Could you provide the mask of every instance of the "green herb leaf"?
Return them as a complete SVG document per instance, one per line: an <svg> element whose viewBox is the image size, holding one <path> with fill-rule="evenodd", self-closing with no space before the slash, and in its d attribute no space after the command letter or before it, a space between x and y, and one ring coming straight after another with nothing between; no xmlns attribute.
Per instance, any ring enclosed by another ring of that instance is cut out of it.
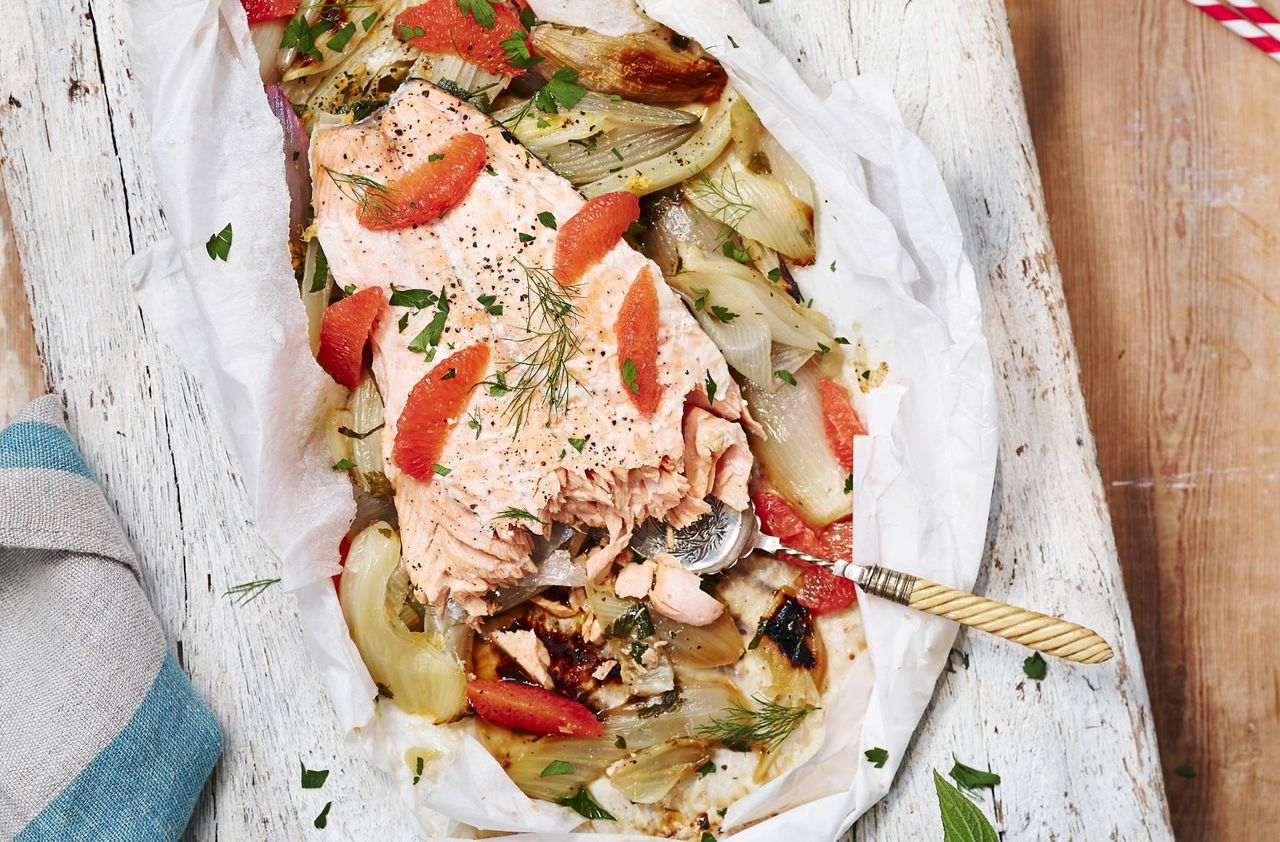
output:
<svg viewBox="0 0 1280 842"><path fill-rule="evenodd" d="M1037 681L1041 681L1045 678L1047 671L1047 665L1045 660L1039 652L1034 652L1031 656L1025 659L1023 663L1023 671L1027 677Z"/></svg>
<svg viewBox="0 0 1280 842"><path fill-rule="evenodd" d="M379 13L375 11L366 16L361 22L362 29L367 32L373 25L376 21L379 15Z"/></svg>
<svg viewBox="0 0 1280 842"><path fill-rule="evenodd" d="M476 439L478 440L482 430L481 424L477 417L473 413L469 416L468 423L468 427L476 431Z"/></svg>
<svg viewBox="0 0 1280 842"><path fill-rule="evenodd" d="M504 51L508 65L522 69L529 69L544 59L540 56L533 56L528 48L527 33L523 30L518 29L512 31L507 39L500 41L500 45Z"/></svg>
<svg viewBox="0 0 1280 842"><path fill-rule="evenodd" d="M831 351L830 347L821 342L816 342L817 346L820 353L825 354Z"/></svg>
<svg viewBox="0 0 1280 842"><path fill-rule="evenodd" d="M653 636L656 632L650 613L644 603L634 603L622 614L613 621L606 632L606 637L642 641Z"/></svg>
<svg viewBox="0 0 1280 842"><path fill-rule="evenodd" d="M775 370L774 374L777 378L790 385L794 386L798 384L793 374L789 371L784 369Z"/></svg>
<svg viewBox="0 0 1280 842"><path fill-rule="evenodd" d="M308 55L318 62L323 60L323 55L316 44L316 39L322 36L330 30L331 22L323 17L319 18L313 23L309 23L303 15L299 14L289 21L283 34L280 48L295 48L298 52Z"/></svg>
<svg viewBox="0 0 1280 842"><path fill-rule="evenodd" d="M224 593L224 597L231 596L234 603L242 605L257 598L271 586L280 582L280 578L253 580L252 581L233 586Z"/></svg>
<svg viewBox="0 0 1280 842"><path fill-rule="evenodd" d="M313 293L318 293L324 290L329 284L329 267L327 258L318 240L317 239L314 263L314 273L312 283L309 291Z"/></svg>
<svg viewBox="0 0 1280 842"><path fill-rule="evenodd" d="M739 247L731 240L725 242L722 246L722 252L725 256L745 265L750 265L752 262L750 255L746 250Z"/></svg>
<svg viewBox="0 0 1280 842"><path fill-rule="evenodd" d="M778 268L772 268L767 274L768 279L773 282L781 282L781 270Z"/></svg>
<svg viewBox="0 0 1280 842"><path fill-rule="evenodd" d="M220 232L210 237L206 243L206 250L210 259L227 261L232 244L232 226L229 222Z"/></svg>
<svg viewBox="0 0 1280 842"><path fill-rule="evenodd" d="M706 306L709 294L709 289L705 288L691 288L691 292L696 294L694 301L694 309L701 312Z"/></svg>
<svg viewBox="0 0 1280 842"><path fill-rule="evenodd" d="M700 842L716 842L714 835L707 831L704 831L701 836Z"/></svg>
<svg viewBox="0 0 1280 842"><path fill-rule="evenodd" d="M731 35L727 35L728 40L731 45L735 49L739 47L738 43L735 40Z"/></svg>
<svg viewBox="0 0 1280 842"><path fill-rule="evenodd" d="M577 84L578 72L570 67L560 67L553 74L544 86L534 96L534 103L537 108L545 113L558 113L558 105L568 109L574 108L586 93L586 88Z"/></svg>
<svg viewBox="0 0 1280 842"><path fill-rule="evenodd" d="M436 462L433 469L435 474L442 476L446 476L451 473L451 469L437 463Z"/></svg>
<svg viewBox="0 0 1280 842"><path fill-rule="evenodd" d="M409 318L409 313L405 312L398 321L398 332L402 333L407 329Z"/></svg>
<svg viewBox="0 0 1280 842"><path fill-rule="evenodd" d="M846 338L841 336L837 336L833 338L835 343L842 345L849 345L850 341Z"/></svg>
<svg viewBox="0 0 1280 842"><path fill-rule="evenodd" d="M356 24L348 22L333 36L327 41L326 45L328 49L334 52L342 52L356 31Z"/></svg>
<svg viewBox="0 0 1280 842"><path fill-rule="evenodd" d="M518 13L521 24L526 30L530 30L539 23L539 22L532 10L528 8L521 8Z"/></svg>
<svg viewBox="0 0 1280 842"><path fill-rule="evenodd" d="M491 315L498 316L503 314L503 305L496 303L496 295L490 294L483 294L477 297L478 302Z"/></svg>
<svg viewBox="0 0 1280 842"><path fill-rule="evenodd" d="M356 286L353 284L347 284L342 287L343 295L348 297L354 295L356 291Z"/></svg>
<svg viewBox="0 0 1280 842"><path fill-rule="evenodd" d="M545 767L539 775L539 777L546 777L573 774L574 770L572 764L561 760L553 760Z"/></svg>
<svg viewBox="0 0 1280 842"><path fill-rule="evenodd" d="M883 768L888 758L888 753L886 749L879 747L874 747L865 751L864 754L868 762L870 762L877 768Z"/></svg>
<svg viewBox="0 0 1280 842"><path fill-rule="evenodd" d="M585 787L581 787L573 794L560 799L558 803L571 808L584 817L591 820L605 820L616 821L615 817L597 803Z"/></svg>
<svg viewBox="0 0 1280 842"><path fill-rule="evenodd" d="M629 357L623 361L621 368L621 374L625 387L633 393L638 394L640 390L637 381L638 372L634 363Z"/></svg>
<svg viewBox="0 0 1280 842"><path fill-rule="evenodd" d="M415 773L411 784L416 785L420 782L424 768L424 758L420 755L416 756Z"/></svg>
<svg viewBox="0 0 1280 842"><path fill-rule="evenodd" d="M329 770L308 770L300 760L301 776L301 785L303 789L317 789L323 786L329 774Z"/></svg>
<svg viewBox="0 0 1280 842"><path fill-rule="evenodd" d="M997 834L986 817L976 805L934 770L933 777L938 798L944 838L944 842L998 842Z"/></svg>
<svg viewBox="0 0 1280 842"><path fill-rule="evenodd" d="M697 776L701 777L717 772L717 766L713 760L709 760L696 770Z"/></svg>
<svg viewBox="0 0 1280 842"><path fill-rule="evenodd" d="M848 474L845 480L844 487L844 494L851 494L853 486L853 478L852 474Z"/></svg>
<svg viewBox="0 0 1280 842"><path fill-rule="evenodd" d="M345 437L359 440L363 440L384 427L386 423L381 423L365 431L361 432L353 430L344 425L337 428L337 432Z"/></svg>
<svg viewBox="0 0 1280 842"><path fill-rule="evenodd" d="M336 471L339 470L349 470L357 466L349 459L344 458L333 464L332 469Z"/></svg>
<svg viewBox="0 0 1280 842"><path fill-rule="evenodd" d="M1183 778L1188 779L1194 778L1197 774L1195 770L1191 765L1185 763L1180 765L1173 770L1175 774Z"/></svg>
<svg viewBox="0 0 1280 842"><path fill-rule="evenodd" d="M720 321L727 324L737 318L738 314L731 311L727 308L720 305L711 305L710 309L713 315Z"/></svg>
<svg viewBox="0 0 1280 842"><path fill-rule="evenodd" d="M834 259L830 265L830 269L831 273L836 271L836 267L837 263Z"/></svg>
<svg viewBox="0 0 1280 842"><path fill-rule="evenodd" d="M714 404L717 389L717 385L709 370L706 373L705 387L708 403L710 405Z"/></svg>
<svg viewBox="0 0 1280 842"><path fill-rule="evenodd" d="M458 8L465 14L470 14L484 29L492 29L496 22L496 16L493 6L489 0L457 0Z"/></svg>
<svg viewBox="0 0 1280 842"><path fill-rule="evenodd" d="M506 394L510 389L506 381L504 372L495 372L493 381L485 381L489 388L489 395L495 397L499 397Z"/></svg>
<svg viewBox="0 0 1280 842"><path fill-rule="evenodd" d="M583 452L585 446L586 440L581 438L569 438L568 443L579 453Z"/></svg>
<svg viewBox="0 0 1280 842"><path fill-rule="evenodd" d="M948 774L961 786L967 789L973 789L983 787L994 787L1002 781L1000 775L992 772L976 769L960 762L953 754L954 765Z"/></svg>
<svg viewBox="0 0 1280 842"><path fill-rule="evenodd" d="M431 321L407 346L410 352L425 352L429 346L438 347L449 312L449 304L443 288L436 301L437 310Z"/></svg>
<svg viewBox="0 0 1280 842"><path fill-rule="evenodd" d="M443 153L432 153L428 155L428 162L432 162L446 159L446 155Z"/></svg>
<svg viewBox="0 0 1280 842"><path fill-rule="evenodd" d="M333 802L327 802L320 813L318 814L313 823L317 829L326 829L328 816Z"/></svg>
<svg viewBox="0 0 1280 842"><path fill-rule="evenodd" d="M548 211L544 211L537 214L537 218L542 225L550 229L555 230L557 229L557 222L554 215Z"/></svg>
<svg viewBox="0 0 1280 842"><path fill-rule="evenodd" d="M410 27L404 24L397 24L396 29L397 37L402 41L408 41L417 37L424 37L426 33L422 27Z"/></svg>
<svg viewBox="0 0 1280 842"><path fill-rule="evenodd" d="M520 232L518 235L519 241L522 243L527 243L532 242L536 239L534 236L524 232Z"/></svg>

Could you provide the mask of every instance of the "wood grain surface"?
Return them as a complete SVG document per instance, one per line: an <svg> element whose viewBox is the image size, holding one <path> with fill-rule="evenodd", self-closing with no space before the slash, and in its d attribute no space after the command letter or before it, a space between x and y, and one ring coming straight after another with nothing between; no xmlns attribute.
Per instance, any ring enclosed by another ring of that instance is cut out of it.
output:
<svg viewBox="0 0 1280 842"><path fill-rule="evenodd" d="M1280 388L1280 112L1275 103L1280 67L1206 17L1169 0L1117 3L1095 0L1008 0L1014 39L1083 373L1083 380L1154 709L1174 826L1180 839L1273 839L1280 819L1280 691L1280 563ZM1196 773L1192 779L1172 773L1185 763Z"/></svg>
<svg viewBox="0 0 1280 842"><path fill-rule="evenodd" d="M1020 667L1025 654L983 635L960 635L953 673L945 673L891 793L854 828L856 839L892 840L941 837L931 769L949 770L953 757L1003 774L1001 786L974 795L1007 839L1169 839L1168 817L1146 694L1080 388L1078 369L1002 4L997 0L780 0L747 8L812 81L874 71L892 82L907 123L937 154L978 271L995 368L1002 427L1001 466L980 593L1079 620L1101 631L1118 650L1114 664L1086 669L1053 663L1044 682L1027 681ZM165 233L146 152L145 124L129 79L117 5L67 0L20 7L0 45L0 179L12 202L14 237L49 385L64 400L73 430L145 564L149 591L185 667L218 714L227 732L227 749L189 829L191 839L410 838L406 819L380 776L340 743L322 690L302 649L292 602L276 591L240 608L220 596L229 585L272 574L275 564L252 529L239 480L201 395L171 355L154 341L130 296L122 261ZM333 771L322 794L297 787L297 760ZM314 831L310 821L329 799L335 803L327 832Z"/></svg>

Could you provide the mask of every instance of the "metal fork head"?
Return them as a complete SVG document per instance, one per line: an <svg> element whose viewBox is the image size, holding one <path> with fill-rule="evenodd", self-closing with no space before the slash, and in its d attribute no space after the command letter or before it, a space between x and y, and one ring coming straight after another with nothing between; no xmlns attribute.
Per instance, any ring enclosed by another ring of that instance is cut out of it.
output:
<svg viewBox="0 0 1280 842"><path fill-rule="evenodd" d="M751 506L739 513L725 506L716 498L708 497L706 501L712 510L687 527L676 529L661 521L649 520L635 530L630 543L631 548L647 559L662 553L670 553L685 569L700 574L711 574L726 569L751 552L754 547L760 528L760 521Z"/></svg>

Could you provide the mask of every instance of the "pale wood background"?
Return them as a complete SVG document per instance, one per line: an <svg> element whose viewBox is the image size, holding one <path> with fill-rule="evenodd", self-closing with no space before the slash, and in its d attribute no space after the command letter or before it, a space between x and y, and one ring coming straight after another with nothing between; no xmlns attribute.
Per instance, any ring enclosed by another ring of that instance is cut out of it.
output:
<svg viewBox="0 0 1280 842"><path fill-rule="evenodd" d="M0 398L8 407L46 383L65 400L72 427L147 567L151 594L189 673L217 710L228 732L227 753L193 820L192 838L303 838L324 800L335 801L328 837L402 838L400 814L377 779L333 735L327 704L302 652L290 601L272 595L238 610L218 596L228 585L269 573L272 563L251 528L237 478L200 396L166 350L156 347L129 296L120 263L163 233L115 6L69 0L56 9L33 3L19 10L0 48L0 176L13 204L16 250L24 277L45 374L39 374L11 268L3 272L1 345L26 363ZM1063 613L1095 626L1114 642L1119 663L1088 672L1053 664L1043 685L1022 680L1021 653L977 635L959 638L972 666L944 677L891 794L858 825L856 838L891 840L940 836L929 769L948 769L952 756L1002 772L1006 782L979 800L1007 838L1168 838L1167 814L1149 711L1084 408L1077 365L1001 0L780 0L748 7L779 45L812 77L874 71L892 81L907 121L937 153L982 283L1004 434L988 561L980 586L992 595ZM335 769L322 795L296 788L296 758ZM834 24L851 35L834 39Z"/></svg>
<svg viewBox="0 0 1280 842"><path fill-rule="evenodd" d="M1057 251L1083 371L1083 381L1154 710L1174 827L1182 839L1275 839L1280 818L1280 573L1280 227L1280 66L1177 0L1009 0L1010 18ZM1183 762L1194 767L1193 780L1171 774Z"/></svg>

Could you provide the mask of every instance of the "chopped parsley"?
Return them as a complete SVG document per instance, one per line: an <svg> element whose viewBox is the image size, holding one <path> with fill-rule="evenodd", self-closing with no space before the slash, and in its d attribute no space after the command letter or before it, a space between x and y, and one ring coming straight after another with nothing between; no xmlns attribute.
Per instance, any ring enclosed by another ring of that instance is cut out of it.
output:
<svg viewBox="0 0 1280 842"><path fill-rule="evenodd" d="M554 214L548 211L542 211L537 214L538 221L545 227L553 230L557 230L557 222Z"/></svg>
<svg viewBox="0 0 1280 842"><path fill-rule="evenodd" d="M448 476L452 470L436 462L433 469L435 474L442 476Z"/></svg>
<svg viewBox="0 0 1280 842"><path fill-rule="evenodd" d="M442 153L433 153L428 155L428 162L432 162L441 160L445 159L446 155Z"/></svg>
<svg viewBox="0 0 1280 842"><path fill-rule="evenodd" d="M846 476L844 487L844 494L851 494L853 486L853 478L852 474Z"/></svg>
<svg viewBox="0 0 1280 842"><path fill-rule="evenodd" d="M301 785L303 789L317 789L322 787L326 781L329 774L329 770L308 770L300 760L301 776Z"/></svg>
<svg viewBox="0 0 1280 842"><path fill-rule="evenodd" d="M739 47L738 43L735 40L731 35L727 35L728 40L731 45L735 49Z"/></svg>
<svg viewBox="0 0 1280 842"><path fill-rule="evenodd" d="M303 15L297 15L290 20L283 34L280 47L284 49L295 48L298 52L309 56L318 62L323 60L323 56L315 40L330 30L331 22L322 17L310 24Z"/></svg>
<svg viewBox="0 0 1280 842"><path fill-rule="evenodd" d="M545 767L539 775L539 777L548 777L572 774L574 770L572 764L562 760L553 760Z"/></svg>
<svg viewBox="0 0 1280 842"><path fill-rule="evenodd" d="M841 336L837 336L833 338L833 339L836 344L845 345L849 345L850 341L846 338Z"/></svg>
<svg viewBox="0 0 1280 842"><path fill-rule="evenodd" d="M420 781L423 774L424 766L424 758L420 755L416 756L415 769L415 773L411 783L416 786Z"/></svg>
<svg viewBox="0 0 1280 842"><path fill-rule="evenodd" d="M748 252L745 249L739 248L731 239L722 245L722 252L724 256L731 258L745 265L750 265L752 260Z"/></svg>
<svg viewBox="0 0 1280 842"><path fill-rule="evenodd" d="M1037 681L1041 681L1045 678L1047 671L1047 663L1039 652L1034 652L1031 656L1025 659L1023 663L1023 671L1027 677Z"/></svg>
<svg viewBox="0 0 1280 842"><path fill-rule="evenodd" d="M534 241L535 237L532 235L521 231L518 235L519 241L522 243L529 243Z"/></svg>
<svg viewBox="0 0 1280 842"><path fill-rule="evenodd" d="M339 470L348 470L356 467L354 463L349 459L343 458L332 465L332 469L336 471Z"/></svg>
<svg viewBox="0 0 1280 842"><path fill-rule="evenodd" d="M708 403L710 405L714 404L717 389L717 385L710 372L711 371L706 371L705 387Z"/></svg>
<svg viewBox="0 0 1280 842"><path fill-rule="evenodd" d="M701 312L706 306L709 294L708 288L691 288L691 292L696 294L694 301L694 309Z"/></svg>
<svg viewBox="0 0 1280 842"><path fill-rule="evenodd" d="M586 440L581 438L571 438L567 441L574 449L580 453L583 452Z"/></svg>
<svg viewBox="0 0 1280 842"><path fill-rule="evenodd" d="M492 294L482 294L476 299L480 303L490 315L499 316L503 314L503 305L496 303L496 296Z"/></svg>
<svg viewBox="0 0 1280 842"><path fill-rule="evenodd" d="M526 32L518 29L512 31L507 39L501 40L500 45L505 53L508 65L522 69L529 69L544 59L540 56L533 56L529 50Z"/></svg>
<svg viewBox="0 0 1280 842"><path fill-rule="evenodd" d="M769 270L767 276L770 281L777 282L781 281L781 270L778 268L774 268Z"/></svg>
<svg viewBox="0 0 1280 842"><path fill-rule="evenodd" d="M404 24L397 24L396 29L397 37L402 41L408 41L414 38L426 36L425 30L421 27L410 27Z"/></svg>
<svg viewBox="0 0 1280 842"><path fill-rule="evenodd" d="M317 246L314 258L314 272L312 282L308 292L315 293L319 293L328 287L329 283L329 267L327 258L318 240L315 245Z"/></svg>
<svg viewBox="0 0 1280 842"><path fill-rule="evenodd" d="M437 310L431 321L408 345L408 351L419 353L427 352L429 346L434 348L439 345L450 308L443 287L436 301Z"/></svg>
<svg viewBox="0 0 1280 842"><path fill-rule="evenodd" d="M481 26L486 29L493 29L496 22L496 15L492 3L488 0L457 0L458 7L464 14L468 14Z"/></svg>
<svg viewBox="0 0 1280 842"><path fill-rule="evenodd" d="M969 789L984 787L993 787L1001 783L1000 775L992 772L976 769L959 762L953 754L954 765L948 774L962 787Z"/></svg>
<svg viewBox="0 0 1280 842"><path fill-rule="evenodd" d="M605 820L616 821L615 817L599 804L585 787L581 787L573 794L560 799L558 803L571 808L584 817L591 820Z"/></svg>
<svg viewBox="0 0 1280 842"><path fill-rule="evenodd" d="M232 244L232 224L228 223L220 232L210 237L206 243L206 250L210 259L227 261Z"/></svg>
<svg viewBox="0 0 1280 842"><path fill-rule="evenodd" d="M640 390L637 380L638 373L634 362L629 358L623 361L621 368L621 375L624 384L628 390L637 395Z"/></svg>
<svg viewBox="0 0 1280 842"><path fill-rule="evenodd" d="M864 755L869 763L870 762L877 768L883 768L888 758L888 753L886 749L878 747L874 747L865 751Z"/></svg>
<svg viewBox="0 0 1280 842"><path fill-rule="evenodd" d="M371 28L378 18L378 12L375 11L366 16L361 23L363 30L367 32Z"/></svg>
<svg viewBox="0 0 1280 842"><path fill-rule="evenodd" d="M327 825L327 819L333 802L327 802L319 814L318 814L313 823L317 829L324 829Z"/></svg>
<svg viewBox="0 0 1280 842"><path fill-rule="evenodd" d="M473 413L469 416L468 423L468 427L476 431L476 439L478 440L482 430L481 424L477 417Z"/></svg>
<svg viewBox="0 0 1280 842"><path fill-rule="evenodd" d="M578 72L570 67L560 67L553 74L544 86L534 96L534 103L537 108L545 113L558 113L558 105L570 110L574 108L586 93L585 87L577 84Z"/></svg>
<svg viewBox="0 0 1280 842"><path fill-rule="evenodd" d="M1178 766L1173 770L1175 774L1183 778L1188 779L1194 778L1197 774L1194 768L1189 764L1185 763Z"/></svg>
<svg viewBox="0 0 1280 842"><path fill-rule="evenodd" d="M697 775L700 777L715 773L717 769L715 762L713 760L709 760L696 770Z"/></svg>
<svg viewBox="0 0 1280 842"><path fill-rule="evenodd" d="M711 310L714 316L720 321L727 324L737 318L738 314L731 311L727 308L719 305L711 305Z"/></svg>
<svg viewBox="0 0 1280 842"><path fill-rule="evenodd" d="M345 48L356 31L356 23L348 22L333 36L326 43L327 48L334 52L342 52Z"/></svg>

